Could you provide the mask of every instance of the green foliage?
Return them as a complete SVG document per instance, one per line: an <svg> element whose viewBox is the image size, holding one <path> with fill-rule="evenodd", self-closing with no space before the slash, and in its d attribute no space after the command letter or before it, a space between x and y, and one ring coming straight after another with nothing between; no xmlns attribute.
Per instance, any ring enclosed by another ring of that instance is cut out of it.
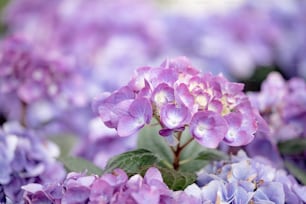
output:
<svg viewBox="0 0 306 204"><path fill-rule="evenodd" d="M193 173L176 171L175 170L159 166L159 161L158 157L148 150L142 149L138 149L133 151L127 152L116 156L109 160L108 164L105 168L104 173L111 173L114 169L119 168L123 169L126 173L130 176L137 174L144 175L147 169L153 166L159 169L162 175L164 181L170 189L175 190L183 190L189 185L195 182L197 176Z"/></svg>
<svg viewBox="0 0 306 204"><path fill-rule="evenodd" d="M164 182L165 183L166 183L169 188L176 191L177 190L183 190L189 185L195 182L196 178L196 175L193 173L177 171L173 170L175 169L163 168L158 168L160 171L162 175Z"/></svg>
<svg viewBox="0 0 306 204"><path fill-rule="evenodd" d="M179 170L187 172L194 172L198 171L208 164L211 160L207 159L208 160L203 159L201 160L197 159L198 155L202 152L204 151L208 151L208 149L207 149L198 143L194 140L182 151L180 161L180 166ZM188 129L186 129L183 134L182 137L182 144L183 144L191 137Z"/></svg>
<svg viewBox="0 0 306 204"><path fill-rule="evenodd" d="M193 141L187 146L182 151L180 157L180 165L179 170L185 172L195 172L201 169L210 162L214 160L218 160L226 158L222 153L218 151L213 149L209 149L205 148L195 141ZM158 132L161 126L158 125L151 125L144 127L138 136L138 148L141 148L149 150L157 155L162 160L160 165L162 165L165 167L172 168L173 157L173 153L165 139L161 136L160 136ZM181 145L187 142L191 137L188 129L186 129L182 135L181 141ZM208 158L199 158L199 154L202 154L202 157L206 156ZM154 122L155 124L158 122L154 121Z"/></svg>
<svg viewBox="0 0 306 204"><path fill-rule="evenodd" d="M60 151L60 155L61 157L70 155L70 153L73 147L75 146L76 142L76 136L67 134L52 136L49 139L53 142L59 147Z"/></svg>
<svg viewBox="0 0 306 204"><path fill-rule="evenodd" d="M306 139L302 138L295 138L297 139L293 139L282 142L279 143L278 146L280 153L286 155L298 154L303 152L306 151Z"/></svg>
<svg viewBox="0 0 306 204"><path fill-rule="evenodd" d="M9 2L9 0L0 0L0 35L2 35L7 29L7 28L3 21L3 11L6 6Z"/></svg>
<svg viewBox="0 0 306 204"><path fill-rule="evenodd" d="M301 169L292 163L288 161L285 161L285 166L292 175L296 178L304 185L306 185L306 174L305 170Z"/></svg>
<svg viewBox="0 0 306 204"><path fill-rule="evenodd" d="M195 159L195 160L199 160L214 161L218 161L228 159L227 155L224 153L215 149L207 149L202 151L201 151Z"/></svg>
<svg viewBox="0 0 306 204"><path fill-rule="evenodd" d="M159 135L158 130L159 132L160 126L158 125L154 125L150 124L152 125L146 126L139 132L138 137L138 148L141 148L149 150L157 155L162 161L165 165L170 166L173 160L173 154L167 143L163 137ZM153 124L156 123L154 120Z"/></svg>
<svg viewBox="0 0 306 204"><path fill-rule="evenodd" d="M93 174L96 175L101 175L102 173L102 169L101 169L89 161L86 160L82 158L77 157L65 156L64 157L60 157L58 160L63 163L65 167L68 172L86 172L88 176Z"/></svg>
<svg viewBox="0 0 306 204"><path fill-rule="evenodd" d="M118 155L110 159L107 164L103 172L104 173L111 173L114 169L118 168L122 169L130 176L136 174L140 174L142 169L145 167L152 166L156 165L159 161L159 158L154 154L148 150L142 149L138 149L132 151L126 152Z"/></svg>

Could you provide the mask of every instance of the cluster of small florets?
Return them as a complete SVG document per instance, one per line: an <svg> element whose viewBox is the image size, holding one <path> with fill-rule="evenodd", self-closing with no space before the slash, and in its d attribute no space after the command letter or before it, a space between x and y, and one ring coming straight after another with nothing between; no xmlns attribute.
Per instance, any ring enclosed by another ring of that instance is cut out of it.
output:
<svg viewBox="0 0 306 204"><path fill-rule="evenodd" d="M273 203L277 204L288 203L294 203L301 204L306 202L306 197L304 193L306 188L299 185L295 179L291 176L287 175L285 171L281 170L276 170L263 160L256 159L258 160L248 158L244 152L240 151L237 156L233 156L230 161L223 161L212 164L206 167L204 172L199 174L197 185L193 184L186 188L185 191L188 195L192 195L203 203L232 203L236 204L241 203Z"/></svg>
<svg viewBox="0 0 306 204"><path fill-rule="evenodd" d="M83 174L73 172L68 174L66 179L62 184L52 185L44 185L32 183L22 187L26 192L24 196L25 202L30 204L39 202L52 203L65 203L69 204L82 203L88 203L92 204L103 203L113 203L111 204L119 203L139 204L146 203L154 204L167 203L183 203L192 204L195 199L194 198L181 191L171 191L163 181L161 174L158 169L151 167L147 171L144 177L138 174L128 178L127 174L122 169L115 169L113 173L105 174L100 177L96 176L87 176Z"/></svg>
<svg viewBox="0 0 306 204"><path fill-rule="evenodd" d="M204 146L214 148L222 141L230 145L235 146L243 145L248 143L252 140L257 129L256 111L252 108L247 96L242 92L244 84L228 82L222 75L214 76L211 74L202 74L191 66L186 58L178 58L173 60L167 60L159 68L145 67L139 68L135 77L125 86L109 95L104 95L94 102L94 106L105 124L109 127L117 130L119 136L129 136L138 132L145 124L149 124L154 117L161 125L160 135L167 137L172 137L175 132L181 132L188 126L194 139Z"/></svg>
<svg viewBox="0 0 306 204"><path fill-rule="evenodd" d="M0 176L0 203L19 203L22 199L23 191L20 186L33 182L44 183L59 181L63 179L65 175L65 171L60 164L56 162L55 157L59 155L59 151L53 143L40 139L32 132L25 130L15 123L6 123L0 131L0 167L1 171Z"/></svg>
<svg viewBox="0 0 306 204"><path fill-rule="evenodd" d="M10 36L3 40L0 45L0 92L3 93L15 92L21 100L27 103L30 103L38 99L55 97L59 92L63 92L64 85L72 76L72 68L73 62L63 57L59 58L54 52L53 55L50 49L47 54L40 55L45 50L37 50L29 41L24 38L15 36Z"/></svg>
<svg viewBox="0 0 306 204"><path fill-rule="evenodd" d="M286 82L279 73L274 72L269 74L267 78L263 83L260 92L249 93L250 99L252 103L260 112L271 128L272 133L274 141L281 141L306 136L306 84L304 80L299 78L293 78Z"/></svg>

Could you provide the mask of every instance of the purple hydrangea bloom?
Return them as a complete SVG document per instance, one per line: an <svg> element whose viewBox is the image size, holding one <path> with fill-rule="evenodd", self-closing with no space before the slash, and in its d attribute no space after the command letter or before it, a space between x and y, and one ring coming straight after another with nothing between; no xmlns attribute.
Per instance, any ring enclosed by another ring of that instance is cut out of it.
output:
<svg viewBox="0 0 306 204"><path fill-rule="evenodd" d="M222 141L232 146L239 146L251 142L257 130L257 121L260 117L256 110L252 107L246 95L242 92L243 88L243 84L229 82L222 75L202 74L191 65L187 58L182 57L174 59L167 60L161 65L155 68L151 67L142 67L137 70L135 75L127 85L117 90L110 94L104 94L96 99L93 105L95 110L100 116L105 125L111 128L115 128L120 136L128 136L137 133L139 129L150 122L151 118L155 118L160 123L161 127L160 134L165 137L172 137L174 132L180 132L189 127L191 133L195 140L204 146L215 148Z"/></svg>
<svg viewBox="0 0 306 204"><path fill-rule="evenodd" d="M50 49L48 53L41 54L42 50L38 49L25 38L16 36L10 36L0 42L0 84L0 89L1 93L15 92L22 101L26 103L31 103L34 101L42 99L52 99L59 95L59 93L68 95L68 84L76 79L76 73L74 73L74 63L71 59L60 56L60 57Z"/></svg>
<svg viewBox="0 0 306 204"><path fill-rule="evenodd" d="M27 109L39 110L40 114L46 110L53 113L42 119L38 114L31 114L31 110L27 110L28 114L26 123L28 127L41 128L49 134L61 132L66 132L84 136L88 134L87 125L82 125L94 117L89 117L91 99L101 91L112 91L127 80L126 76L132 73L134 67L154 60L162 50L163 42L162 28L156 20L156 16L152 2L137 0L125 0L113 2L106 2L81 0L73 3L68 0L47 2L39 0L30 1L26 0L9 1L2 15L7 27L8 37L1 39L0 58L0 92L10 92L17 93L19 98L28 103ZM7 118L11 118L7 110L0 108ZM117 18L109 17L117 12ZM48 107L40 105L47 101ZM114 72L119 73L113 78ZM18 116L12 119L20 120ZM85 112L84 117L80 116ZM142 19L146 19L145 23Z"/></svg>
<svg viewBox="0 0 306 204"><path fill-rule="evenodd" d="M169 189L163 181L161 174L156 168L152 167L147 170L147 171L144 177L138 174L128 178L127 174L122 169L116 169L111 173L100 176L87 176L77 173L69 173L63 183L55 185L43 185L34 183L26 185L22 187L26 192L24 196L25 203L29 203L30 204L44 201L47 203L65 203L69 204L82 203L98 204L96 203L120 203L139 204L144 203L161 204L172 203L170 204L183 203L192 204L197 203L195 198L181 191L174 192Z"/></svg>
<svg viewBox="0 0 306 204"><path fill-rule="evenodd" d="M26 184L35 182L44 184L50 182L59 181L63 179L65 175L65 171L62 166L55 159L59 154L58 148L54 144L42 139L39 139L33 132L23 129L16 123L10 122L12 123L5 123L0 131L0 165L1 169L0 178L0 192L1 190L0 202L10 202L17 203L21 202L23 193L21 186Z"/></svg>
<svg viewBox="0 0 306 204"><path fill-rule="evenodd" d="M275 166L282 166L283 162L277 147L277 143L292 139L305 138L306 136L306 84L304 80L299 78L293 78L287 81L285 81L279 73L274 72L269 74L266 80L262 84L260 92L252 92L248 94L253 105L255 107L259 109L260 113L269 126L271 132L262 133L258 134L255 140L245 148L250 156L262 155L274 162ZM306 150L300 154L292 155L285 158L292 161L302 168L306 169L306 164L304 160L306 152Z"/></svg>
<svg viewBox="0 0 306 204"><path fill-rule="evenodd" d="M157 21L154 7L151 1L144 2L139 0L122 0L114 2L102 2L98 0L89 1L81 0L73 3L68 0L60 1L45 2L40 0L33 1L23 0L10 2L4 13L4 18L8 25L8 30L13 33L20 33L30 39L35 44L47 49L53 48L61 54L68 54L76 58L81 67L90 68L94 68L92 75L97 80L108 90L116 88L124 82L126 82L126 74L132 74L131 67L139 66L144 63L155 59L161 51L163 47L163 29L161 22ZM114 71L119 73L116 78L111 77ZM113 13L117 14L116 18L112 17ZM146 19L145 23L142 19ZM133 52L129 52L132 48Z"/></svg>
<svg viewBox="0 0 306 204"><path fill-rule="evenodd" d="M300 186L292 176L286 174L284 170L279 170L272 168L264 158L260 159L249 159L243 151L239 151L237 156L232 156L230 161L224 161L213 163L206 167L203 171L199 173L197 184L192 184L185 189L186 193L197 198L203 203L231 203L235 204L250 203L274 203L278 204L287 203L299 203L301 204L306 202L305 197L301 192L305 192L306 186Z"/></svg>
<svg viewBox="0 0 306 204"><path fill-rule="evenodd" d="M286 82L279 73L273 72L267 78L263 83L260 92L249 93L250 98L252 103L255 107L259 109L260 113L270 126L272 134L272 139L274 142L281 141L301 137L306 137L306 129L305 125L306 121L306 84L304 80L297 78L293 78Z"/></svg>

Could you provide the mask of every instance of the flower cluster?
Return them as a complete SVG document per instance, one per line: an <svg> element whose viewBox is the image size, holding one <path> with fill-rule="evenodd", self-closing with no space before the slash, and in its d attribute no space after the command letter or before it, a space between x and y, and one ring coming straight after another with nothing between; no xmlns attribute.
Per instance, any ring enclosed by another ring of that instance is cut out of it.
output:
<svg viewBox="0 0 306 204"><path fill-rule="evenodd" d="M100 177L96 176L85 176L84 174L74 173L75 172L69 173L63 183L51 185L44 185L34 183L26 185L22 187L26 192L24 196L25 202L29 204L40 202L53 203L65 203L69 204L80 203L88 203L92 204L101 203L109 203L113 204L126 203L135 204L148 203L152 204L167 203L175 204L176 203L188 203L193 204L195 200L194 196L189 196L185 193L181 191L174 192L169 189L163 181L161 174L158 169L151 167L147 171L144 177L138 174L128 178L127 174L122 169L115 169L113 173L105 174Z"/></svg>
<svg viewBox="0 0 306 204"><path fill-rule="evenodd" d="M36 49L29 41L22 37L14 36L10 36L3 40L0 45L0 92L3 93L15 92L22 101L26 103L30 103L39 99L53 98L61 92L67 91L64 85L66 83L74 77L73 70L74 63L68 58L59 57L50 50L48 54L44 53L42 56L42 50Z"/></svg>
<svg viewBox="0 0 306 204"><path fill-rule="evenodd" d="M266 80L262 84L260 92L252 92L248 93L251 102L258 110L268 124L271 131L266 134L258 134L253 142L246 147L246 150L250 156L255 156L260 155L270 159L277 168L284 165L283 159L297 164L302 169L306 169L305 157L306 153L305 149L287 156L283 155L282 159L278 146L278 143L284 143L289 140L295 140L304 139L306 136L306 84L304 80L299 78L293 78L286 82L279 73L274 72L269 74Z"/></svg>
<svg viewBox="0 0 306 204"><path fill-rule="evenodd" d="M189 62L186 58L183 57L171 60L166 60L161 66L156 68L148 67L139 68L135 77L125 86L109 95L104 94L94 102L93 106L99 114L106 126L116 129L119 136L129 136L134 134L146 124L149 124L154 117L162 127L159 134L166 137L171 137L177 132L181 132L188 126L194 139L204 146L215 148L222 141L230 145L235 146L243 145L248 143L252 140L257 129L257 115L255 109L252 108L247 96L242 92L243 88L243 84L228 82L222 75L214 76L211 74L202 74L191 66Z"/></svg>
<svg viewBox="0 0 306 204"><path fill-rule="evenodd" d="M72 2L68 0L47 2L39 1L20 0L16 1L11 1L5 11L4 20L8 25L8 29L14 33L20 33L34 43L47 49L51 47L56 50L61 54L70 54L76 58L80 66L87 68L93 68L93 78L105 88L109 89L117 88L119 84L126 81L125 74L131 74L135 65L139 66L143 63L150 61L155 58L163 46L162 41L163 41L162 28L155 18L156 14L153 9L153 7L149 1L144 2L139 0L121 0L114 2L106 2L98 0L89 1L83 0ZM126 73L117 75L116 79L111 77L114 70ZM117 13L117 17L113 19L113 13ZM132 48L134 52L129 52ZM142 19L146 19L145 23Z"/></svg>
<svg viewBox="0 0 306 204"><path fill-rule="evenodd" d="M186 188L185 191L188 195L192 195L201 201L201 203L232 203L236 204L241 203L273 203L277 204L288 203L292 203L301 204L306 202L306 197L304 193L306 189L306 187L300 186L292 176L287 175L285 171L275 169L268 164L265 160L259 159L251 159L247 157L243 151L240 151L237 156L233 156L230 161L223 161L212 164L205 168L204 172L200 173L198 178L197 185L193 184Z"/></svg>
<svg viewBox="0 0 306 204"><path fill-rule="evenodd" d="M282 141L295 138L302 137L306 137L306 84L304 80L297 78L293 78L286 82L279 73L275 72L269 74L267 78L263 83L261 87L261 91L249 93L251 103L260 111L260 113L271 127L272 135L272 139L274 142L278 141Z"/></svg>
<svg viewBox="0 0 306 204"><path fill-rule="evenodd" d="M61 165L55 161L55 157L59 155L59 151L54 144L38 138L34 133L23 129L17 123L6 123L0 131L0 167L1 171L0 178L0 202L3 203L9 202L18 203L22 200L23 191L20 186L33 182L44 183L59 181L65 177L65 171Z"/></svg>

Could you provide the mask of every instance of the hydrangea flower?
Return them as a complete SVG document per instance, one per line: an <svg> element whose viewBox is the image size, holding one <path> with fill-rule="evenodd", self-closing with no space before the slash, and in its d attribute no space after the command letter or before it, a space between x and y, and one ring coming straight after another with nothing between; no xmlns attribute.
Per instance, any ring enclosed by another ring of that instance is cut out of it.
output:
<svg viewBox="0 0 306 204"><path fill-rule="evenodd" d="M285 81L279 73L272 72L262 84L260 92L252 92L248 94L254 107L258 108L261 114L269 126L270 132L263 134L259 134L253 142L246 147L246 149L251 156L261 155L266 157L273 161L276 166L282 166L283 162L277 147L277 143L292 139L305 138L306 136L306 84L304 80L300 78L293 78L287 81ZM291 160L302 168L306 169L305 157L306 151L305 151L300 154L292 155L285 158Z"/></svg>
<svg viewBox="0 0 306 204"><path fill-rule="evenodd" d="M243 88L243 84L229 82L221 75L203 74L194 68L186 58L182 57L170 60L166 60L161 66L155 68L151 67L142 67L137 70L136 74L127 85L110 94L105 93L97 98L93 105L95 109L107 127L114 128L117 130L119 136L128 136L136 134L143 126L150 123L153 117L160 123L161 127L160 134L165 137L172 137L174 133L181 132L188 127L194 139L204 146L215 148L222 141L233 146L238 146L246 144L252 140L257 129L257 119L258 115L255 109L253 109L246 95L242 92Z"/></svg>
<svg viewBox="0 0 306 204"><path fill-rule="evenodd" d="M82 118L80 112L91 112L90 105L90 100L102 90L109 91L113 90L126 81L126 76L132 73L134 67L155 59L161 52L163 45L163 32L159 22L155 20L156 15L152 2L137 0L122 0L114 2L108 2L80 0L73 2L68 0L47 2L39 0L31 1L25 0L9 1L3 12L3 19L7 26L8 37L1 39L0 58L0 92L13 92L18 94L19 98L28 103L27 109L41 110L38 112L53 112L46 117L36 114L29 115L32 110L28 110L27 123L28 127L43 128L49 135L49 129L52 133L58 130L83 136L88 135L88 125L83 125L85 121L95 118L87 114ZM0 110L9 119L7 110ZM116 18L111 17L114 13L118 13ZM113 75L114 72L118 73L114 79ZM16 121L21 117L14 117ZM142 19L146 19L145 23Z"/></svg>
<svg viewBox="0 0 306 204"><path fill-rule="evenodd" d="M214 163L209 165L199 174L197 184L193 184L187 187L185 191L188 195L192 195L201 201L201 203L231 203L235 204L254 203L273 203L277 204L288 203L294 203L301 204L306 202L305 192L306 186L300 186L297 182L291 175L287 175L284 170L277 170L270 166L265 159L249 159L243 151L239 151L237 156L232 156L230 161L223 161Z"/></svg>
<svg viewBox="0 0 306 204"><path fill-rule="evenodd" d="M58 56L49 49L49 53L41 54L42 50L38 49L25 38L16 36L11 36L4 39L0 42L0 92L3 93L15 92L22 101L28 104L41 99L51 99L63 93L68 94L67 84L77 78L74 72L74 62L70 59L62 56Z"/></svg>
<svg viewBox="0 0 306 204"><path fill-rule="evenodd" d="M139 0L121 0L114 2L102 2L98 0L89 1L81 0L72 3L70 0L46 2L38 0L39 1L17 0L9 3L4 13L4 19L8 26L8 30L14 33L20 33L24 36L40 46L47 49L53 48L63 55L68 53L76 58L81 67L88 69L94 69L91 77L99 82L107 90L116 88L126 80L125 76L132 73L131 67L139 66L143 63L150 61L156 58L163 48L163 28L160 22L156 18L157 16L152 2L148 1L144 2ZM114 69L119 73L115 80L112 76ZM117 13L117 18L112 17L113 13ZM146 19L145 23L142 19ZM129 51L133 48L133 52Z"/></svg>
<svg viewBox="0 0 306 204"><path fill-rule="evenodd" d="M33 132L23 129L16 123L10 122L12 123L5 123L0 131L0 167L1 171L0 176L0 202L4 203L8 202L17 203L21 202L23 193L21 186L26 184L35 182L44 184L50 182L59 181L65 177L65 171L62 166L55 159L59 154L58 148L54 144L42 139L39 139Z"/></svg>
<svg viewBox="0 0 306 204"><path fill-rule="evenodd" d="M99 203L128 203L132 204L149 203L156 204L169 203L173 204L180 203L194 204L196 200L193 196L190 196L181 191L174 192L169 189L163 181L161 174L156 168L152 167L147 170L147 171L144 177L138 174L128 178L127 174L122 169L116 169L111 173L105 174L101 176L86 176L83 174L73 172L68 174L63 183L50 185L43 185L34 183L26 185L22 187L26 192L24 198L25 203L31 204L36 202L57 203L65 203L69 204L80 203L88 203L92 204Z"/></svg>
<svg viewBox="0 0 306 204"><path fill-rule="evenodd" d="M297 78L293 78L286 82L279 73L275 72L269 74L266 80L262 84L260 92L252 92L248 94L252 103L260 112L260 113L270 126L272 133L272 140L276 142L300 137L306 137L306 129L305 125L306 121L306 84L304 80Z"/></svg>

